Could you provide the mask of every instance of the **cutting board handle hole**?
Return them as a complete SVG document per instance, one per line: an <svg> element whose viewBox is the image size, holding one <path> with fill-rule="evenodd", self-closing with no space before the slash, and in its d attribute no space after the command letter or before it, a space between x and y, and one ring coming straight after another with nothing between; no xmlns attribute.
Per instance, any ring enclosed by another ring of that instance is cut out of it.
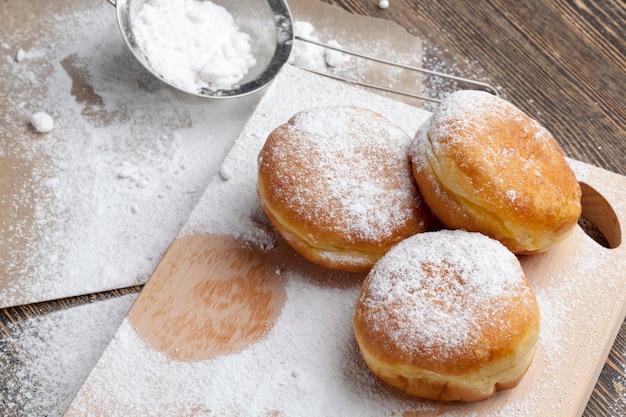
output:
<svg viewBox="0 0 626 417"><path fill-rule="evenodd" d="M597 243L606 248L615 249L621 245L621 228L619 220L614 210L605 198L597 191L586 183L580 182L582 193L582 213L578 223L582 230Z"/></svg>

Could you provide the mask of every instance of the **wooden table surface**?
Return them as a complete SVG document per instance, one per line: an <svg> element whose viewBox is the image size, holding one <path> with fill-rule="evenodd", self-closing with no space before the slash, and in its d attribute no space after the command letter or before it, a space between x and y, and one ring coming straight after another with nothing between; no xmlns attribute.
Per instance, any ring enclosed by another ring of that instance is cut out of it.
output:
<svg viewBox="0 0 626 417"><path fill-rule="evenodd" d="M390 0L390 7L384 11L377 7L377 0L326 0L354 13L390 19L424 40L424 66L486 81L497 87L503 97L515 104L549 129L569 156L626 176L626 83L626 3L622 0L528 0L524 1ZM0 310L0 370L3 360L28 366L28 354L11 341L19 337L23 320L68 308L140 291L141 286L127 289ZM585 411L584 416L626 416L626 322L619 333ZM11 384L0 384L0 415L4 415L6 396L4 391Z"/></svg>

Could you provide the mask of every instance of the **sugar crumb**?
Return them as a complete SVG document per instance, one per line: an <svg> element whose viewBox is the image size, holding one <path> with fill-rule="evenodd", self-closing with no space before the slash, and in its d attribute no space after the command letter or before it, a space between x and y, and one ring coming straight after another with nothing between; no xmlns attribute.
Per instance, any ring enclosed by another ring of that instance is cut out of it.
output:
<svg viewBox="0 0 626 417"><path fill-rule="evenodd" d="M47 133L52 131L54 127L54 121L52 117L48 113L44 112L36 112L31 116L30 121L31 125L35 128L37 132L43 133Z"/></svg>

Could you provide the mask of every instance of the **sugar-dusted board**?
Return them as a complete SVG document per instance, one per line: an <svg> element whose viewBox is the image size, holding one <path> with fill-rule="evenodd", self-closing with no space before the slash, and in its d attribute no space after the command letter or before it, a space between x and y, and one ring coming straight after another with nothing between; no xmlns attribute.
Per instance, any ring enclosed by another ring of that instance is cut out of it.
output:
<svg viewBox="0 0 626 417"><path fill-rule="evenodd" d="M145 283L216 172L229 148L238 137L260 98L258 93L236 101L206 101L167 87L152 77L135 59L124 43L116 18L115 9L105 1L71 0L4 3L0 11L0 237L0 308L15 306L133 286ZM43 135L29 125L30 115L40 111L47 111L54 118L54 130Z"/></svg>
<svg viewBox="0 0 626 417"><path fill-rule="evenodd" d="M599 245L579 228L564 242L542 254L520 258L542 309L542 329L537 354L528 373L518 387L481 402L468 404L431 402L407 397L381 383L364 367L352 336L351 318L362 275L338 274L314 266L293 253L272 230L260 208L256 192L256 157L268 132L300 109L323 104L348 102L378 110L411 132L429 115L421 110L289 67L285 68L259 105L197 207L138 298L130 312L65 415L123 416L183 415L194 416L245 415L280 416L314 415L335 416L355 415L452 416L580 416L625 315L626 249L620 244L626 224L626 178L573 160L571 164L584 188L584 215L601 228L613 249Z"/></svg>

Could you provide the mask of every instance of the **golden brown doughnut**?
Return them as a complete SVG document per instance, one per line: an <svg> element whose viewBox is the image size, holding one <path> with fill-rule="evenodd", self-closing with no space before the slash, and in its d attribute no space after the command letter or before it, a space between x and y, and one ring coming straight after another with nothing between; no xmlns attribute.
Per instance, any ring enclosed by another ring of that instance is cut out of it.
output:
<svg viewBox="0 0 626 417"><path fill-rule="evenodd" d="M486 92L472 91L459 91L448 97L418 130L410 150L414 176L424 199L434 214L448 227L482 232L500 241L512 251L520 255L541 252L566 238L574 228L581 213L581 189L559 146L548 131L510 103Z"/></svg>
<svg viewBox="0 0 626 417"><path fill-rule="evenodd" d="M351 272L365 272L396 243L405 238L428 228L433 219L427 207L422 202L413 179L408 153L411 138L401 129L381 115L370 110L351 106L328 106L308 109L295 115L286 123L278 127L269 135L258 157L258 181L257 188L262 207L275 228L294 249L306 258L324 267Z"/></svg>
<svg viewBox="0 0 626 417"><path fill-rule="evenodd" d="M540 311L534 294L515 255L497 241L479 233L459 230L445 230L415 235L401 242L388 252L371 270L363 284L353 319L355 337L364 361L376 376L411 395L441 401L474 401L486 398L498 391L515 387L526 372L533 359L540 330Z"/></svg>

